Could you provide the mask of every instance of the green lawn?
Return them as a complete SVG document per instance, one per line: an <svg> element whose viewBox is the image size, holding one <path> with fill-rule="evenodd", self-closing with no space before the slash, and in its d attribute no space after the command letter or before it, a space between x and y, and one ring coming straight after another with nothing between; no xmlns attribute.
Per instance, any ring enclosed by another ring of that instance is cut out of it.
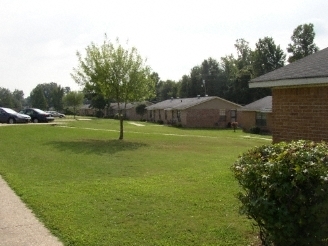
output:
<svg viewBox="0 0 328 246"><path fill-rule="evenodd" d="M141 122L135 122L144 126L133 125L129 122L124 122L124 141L117 140L119 136L119 122L114 120L94 119L73 121L55 120L64 124L55 126L47 125L28 125L0 126L1 142L0 174L52 232L62 240L65 245L249 245L256 240L256 233L252 229L251 222L238 214L239 204L235 197L238 190L238 185L229 169L232 164L241 153L252 147L270 143L270 138L256 138L260 136L245 134L239 130L235 133L231 130L208 130L176 128Z"/></svg>

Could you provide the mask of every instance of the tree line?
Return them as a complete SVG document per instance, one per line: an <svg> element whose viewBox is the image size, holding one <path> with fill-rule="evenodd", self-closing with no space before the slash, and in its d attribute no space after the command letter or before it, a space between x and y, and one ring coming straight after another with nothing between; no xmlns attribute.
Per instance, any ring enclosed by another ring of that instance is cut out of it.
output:
<svg viewBox="0 0 328 246"><path fill-rule="evenodd" d="M211 57L205 60L199 65L193 67L188 74L183 75L179 81L170 80L162 81L159 74L151 71L150 67L146 66L134 47L129 52L119 45L116 51L112 42L107 42L108 54L114 57L124 59L131 54L130 65L138 63L143 70L137 73L136 67L133 77L127 76L128 67L116 62L115 66L112 71L105 71L106 67L98 67L98 74L92 74L94 80L100 81L105 74L111 72L120 80L116 86L114 82L105 90L106 84L92 83L88 81L82 81L81 71L76 70L72 75L76 82L83 86L84 102L99 110L103 109L112 102L141 99L157 102L172 98L181 98L201 96L217 96L241 104L247 104L263 97L271 94L271 90L267 88L248 88L248 82L252 79L284 66L286 62L286 54L274 41L272 37L265 37L258 40L253 51L245 39L237 39L234 45L237 56L230 54L217 60ZM16 89L12 92L5 88L0 88L0 106L18 109L28 106L40 108L46 110L51 108L60 111L64 109L64 97L71 92L69 87L62 87L55 82L39 84L33 89L28 97L24 98L24 92ZM287 48L288 57L287 61L290 63L302 58L319 50L314 41L315 34L313 23L300 25L294 30ZM88 48L84 68L91 62L97 63L97 59L107 60L106 56L101 58L101 49L92 43ZM136 85L130 95L125 91L130 79ZM79 64L83 65L83 57L78 53ZM146 94L144 81L148 81L147 92ZM87 73L84 79L90 77ZM137 87L143 89L137 91ZM115 89L117 93L113 96Z"/></svg>
<svg viewBox="0 0 328 246"><path fill-rule="evenodd" d="M265 37L258 40L253 51L245 39L237 39L235 45L237 56L228 55L217 60L211 57L204 60L201 64L196 66L191 69L190 74L183 75L181 79L177 82L170 80L164 81L160 80L158 74L154 72L153 76L156 82L156 97L152 99L155 101L162 101L172 97L175 98L194 97L198 95L203 96L207 95L212 96L218 96L236 103L242 104L247 104L266 96L271 95L271 90L267 88L248 88L248 82L252 79L286 65L286 53L274 41L272 37ZM299 25L293 32L291 37L292 43L288 44L287 52L289 56L287 60L290 63L314 53L320 49L314 43L315 32L313 24L307 24Z"/></svg>
<svg viewBox="0 0 328 246"><path fill-rule="evenodd" d="M72 91L71 92L70 87L62 87L56 83L52 82L48 83L39 84L33 89L28 97L24 98L24 92L16 89L12 92L5 88L0 88L0 107L6 107L14 109L18 111L23 108L30 107L38 108L44 110L51 110L49 109L60 111L68 111L71 107L72 113L76 114L76 106L81 105L84 99L84 95L82 92Z"/></svg>

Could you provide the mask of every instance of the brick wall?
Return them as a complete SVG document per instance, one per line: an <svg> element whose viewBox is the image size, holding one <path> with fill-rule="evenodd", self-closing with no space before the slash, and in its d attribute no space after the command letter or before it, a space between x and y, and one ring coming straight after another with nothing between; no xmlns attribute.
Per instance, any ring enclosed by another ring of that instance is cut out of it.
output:
<svg viewBox="0 0 328 246"><path fill-rule="evenodd" d="M328 141L328 86L319 86L315 87L305 87L283 88L273 88L272 91L273 100L272 105L273 109L273 142L287 141L303 139L317 141L322 141L320 140Z"/></svg>
<svg viewBox="0 0 328 246"><path fill-rule="evenodd" d="M239 127L246 131L249 131L251 128L256 127L256 111L238 111L238 119ZM262 133L271 133L272 131L272 113L266 113L266 126L260 126L261 130L264 132Z"/></svg>
<svg viewBox="0 0 328 246"><path fill-rule="evenodd" d="M187 109L186 112L185 125L188 127L196 127L217 128L226 128L228 123L231 121L230 116L230 110L226 109L226 116L225 120L221 119L220 118L220 110L218 109Z"/></svg>
<svg viewBox="0 0 328 246"><path fill-rule="evenodd" d="M238 119L239 127L240 127L244 130L248 131L251 129L249 128L255 127L256 123L255 118L256 120L256 112L254 111L238 111L239 116Z"/></svg>

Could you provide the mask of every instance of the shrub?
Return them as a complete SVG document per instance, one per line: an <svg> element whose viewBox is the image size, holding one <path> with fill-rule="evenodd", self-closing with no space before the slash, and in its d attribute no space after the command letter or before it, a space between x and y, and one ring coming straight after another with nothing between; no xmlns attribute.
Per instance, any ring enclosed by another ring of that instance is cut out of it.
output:
<svg viewBox="0 0 328 246"><path fill-rule="evenodd" d="M326 245L328 234L328 146L325 142L317 143L301 140L288 143L283 142L277 144L261 146L250 150L239 157L232 167L233 174L242 188L242 192L237 195L242 204L240 210L241 213L246 215L255 221L255 225L259 228L260 238L264 245Z"/></svg>
<svg viewBox="0 0 328 246"><path fill-rule="evenodd" d="M103 118L104 117L104 113L100 110L96 111L95 117L96 116L98 118Z"/></svg>
<svg viewBox="0 0 328 246"><path fill-rule="evenodd" d="M260 134L261 133L261 129L258 127L254 127L250 128L250 133L256 134Z"/></svg>
<svg viewBox="0 0 328 246"><path fill-rule="evenodd" d="M67 107L64 111L64 114L67 115L74 115L74 112L68 108Z"/></svg>
<svg viewBox="0 0 328 246"><path fill-rule="evenodd" d="M164 124L164 121L162 120L157 120L157 123L160 124Z"/></svg>

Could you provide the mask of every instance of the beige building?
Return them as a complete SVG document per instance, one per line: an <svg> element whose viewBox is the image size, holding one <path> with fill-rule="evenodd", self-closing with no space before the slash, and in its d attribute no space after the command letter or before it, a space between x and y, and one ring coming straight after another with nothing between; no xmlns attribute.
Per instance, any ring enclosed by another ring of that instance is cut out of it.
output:
<svg viewBox="0 0 328 246"><path fill-rule="evenodd" d="M252 80L248 83L250 88L264 87L268 87L272 88L272 117L273 123L272 128L273 142L287 141L304 139L305 140L322 141L320 140L328 141L328 126L327 128L328 117L328 47L318 52L296 61L283 67Z"/></svg>
<svg viewBox="0 0 328 246"><path fill-rule="evenodd" d="M197 127L204 128L225 128L232 122L238 121L237 116L237 110L242 106L218 97L196 97L194 98L174 98L157 103L147 107L147 120L154 122L162 122L169 125L175 125L193 128Z"/></svg>

